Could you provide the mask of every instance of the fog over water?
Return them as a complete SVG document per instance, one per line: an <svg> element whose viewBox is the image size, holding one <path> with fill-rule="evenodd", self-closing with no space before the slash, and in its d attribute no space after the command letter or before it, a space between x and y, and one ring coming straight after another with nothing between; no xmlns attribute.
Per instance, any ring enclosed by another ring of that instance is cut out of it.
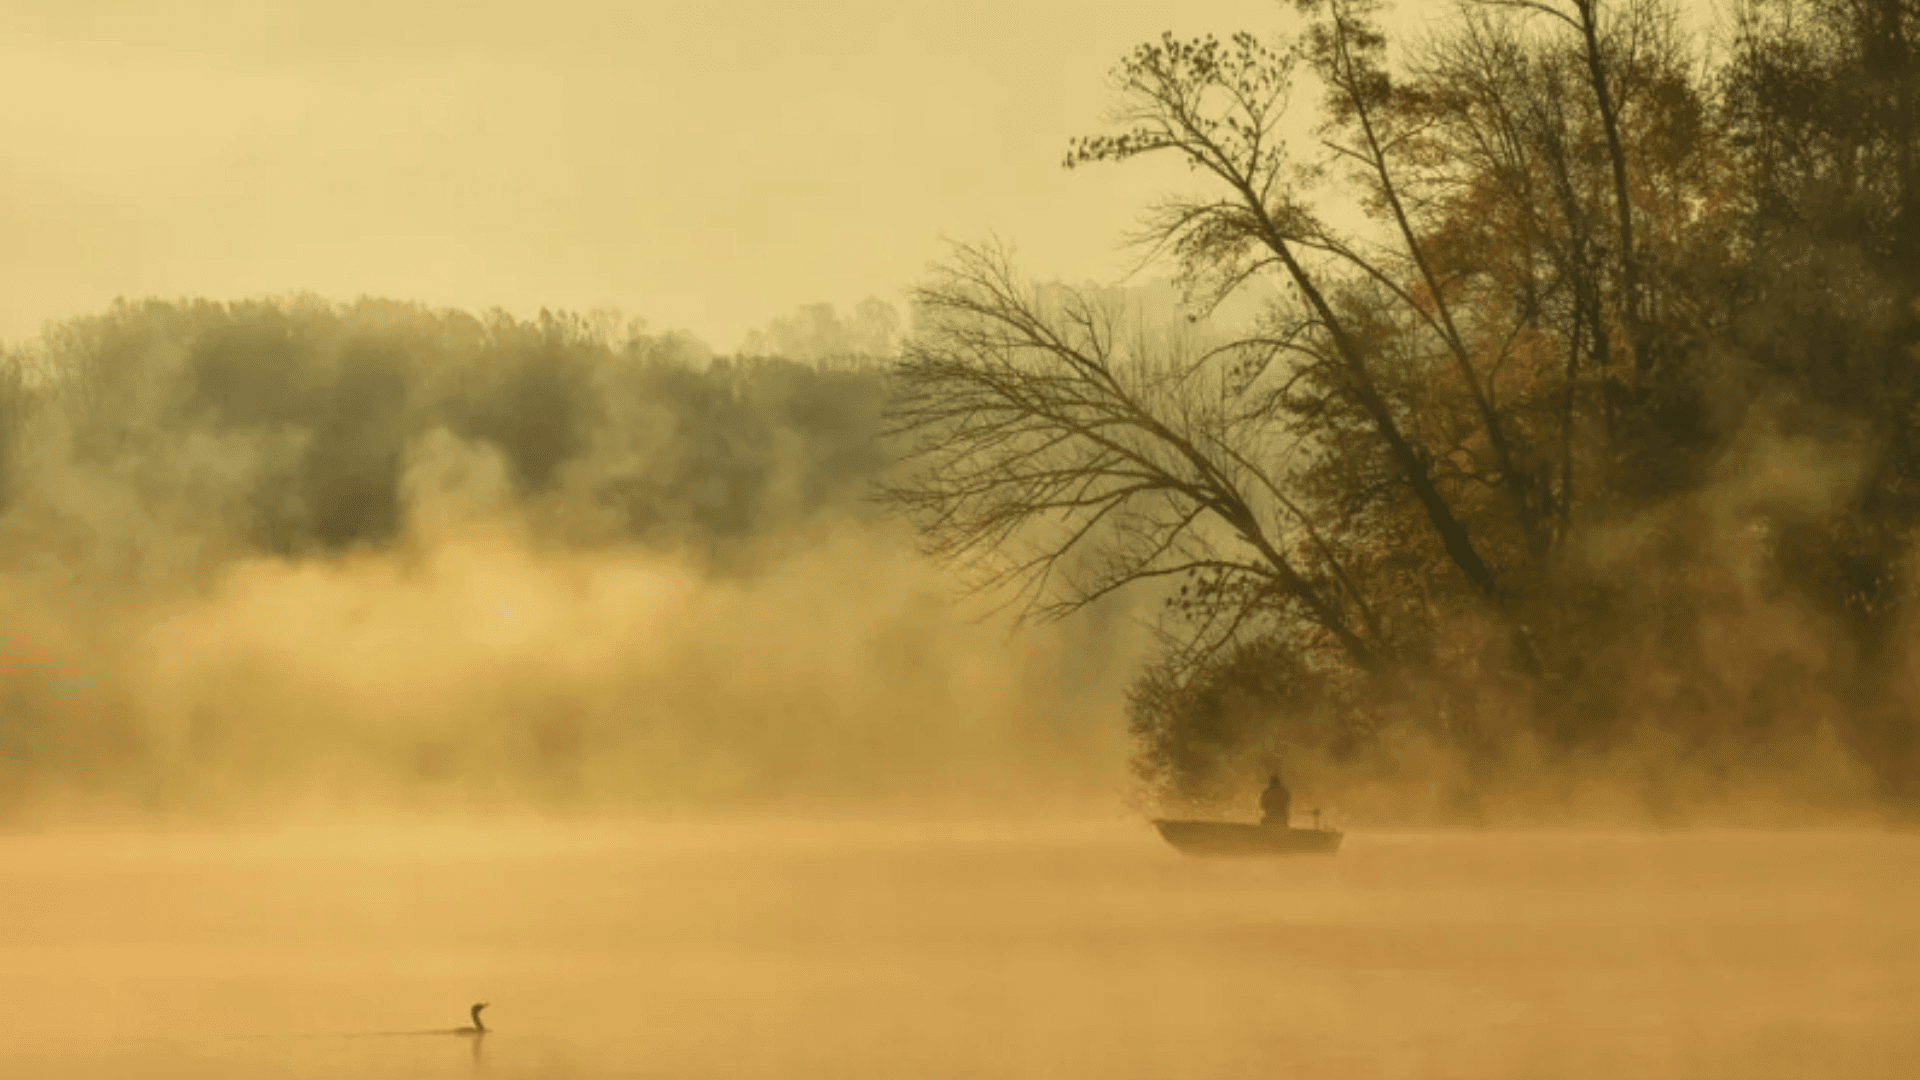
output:
<svg viewBox="0 0 1920 1080"><path fill-rule="evenodd" d="M1064 634L1010 637L1004 622L981 624L953 607L938 578L884 537L848 533L779 561L753 582L716 581L674 559L640 553L537 553L506 531L469 534L403 555L291 564L265 560L228 567L202 590L133 591L105 604L87 587L11 581L21 613L5 634L18 707L32 719L10 792L17 820L115 819L131 812L247 820L399 809L426 811L536 807L548 811L883 803L897 809L966 805L1115 807L1124 786L1124 738L1113 721L1123 669Z"/></svg>
<svg viewBox="0 0 1920 1080"><path fill-rule="evenodd" d="M1365 0L920 0L810 3L0 0L0 236L0 955L0 1079L504 1078L1324 1080L1907 1080L1920 1053L1920 354L1920 22L1895 0L1768 0L1728 12L1642 0L1373 5ZM1291 786L1293 820L1344 830L1333 857L1188 859L1155 834L1155 817L1250 821L1271 773Z"/></svg>
<svg viewBox="0 0 1920 1080"><path fill-rule="evenodd" d="M53 1077L1041 1077L1134 1080L1249 1076L1666 1078L1904 1077L1920 1047L1920 923L1907 902L1920 878L1920 849L1912 838L1817 832L1355 834L1337 859L1187 860L1135 824L730 819L622 824L433 826L200 833L61 833L0 842L0 1067L11 1074ZM414 1032L455 1027L471 1001L489 1001L485 1040Z"/></svg>

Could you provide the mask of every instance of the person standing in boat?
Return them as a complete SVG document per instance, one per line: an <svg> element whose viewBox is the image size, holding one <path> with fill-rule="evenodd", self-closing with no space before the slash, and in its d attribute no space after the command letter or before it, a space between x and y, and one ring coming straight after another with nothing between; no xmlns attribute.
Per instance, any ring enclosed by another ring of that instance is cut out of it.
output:
<svg viewBox="0 0 1920 1080"><path fill-rule="evenodd" d="M1263 814L1262 825L1288 826L1290 822L1290 792L1282 783L1278 775L1274 773L1260 796L1260 806Z"/></svg>

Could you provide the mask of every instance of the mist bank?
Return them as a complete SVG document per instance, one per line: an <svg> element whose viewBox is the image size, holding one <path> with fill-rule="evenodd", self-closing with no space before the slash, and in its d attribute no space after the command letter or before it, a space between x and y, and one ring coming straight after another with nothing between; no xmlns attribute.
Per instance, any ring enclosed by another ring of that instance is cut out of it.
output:
<svg viewBox="0 0 1920 1080"><path fill-rule="evenodd" d="M477 316L378 300L344 304L302 298L136 303L61 323L7 357L0 553L0 802L15 815L130 811L201 815L332 808L653 810L817 806L876 800L919 807L1115 800L1122 736L1113 722L1131 646L1120 622L1020 635L955 601L953 582L872 511L864 489L885 463L873 425L885 381L874 363L828 350L806 361L716 358L698 342L610 315ZM810 312L816 341L837 331L832 313Z"/></svg>
<svg viewBox="0 0 1920 1080"><path fill-rule="evenodd" d="M410 535L402 548L327 559L240 559L200 589L137 589L102 597L101 590L0 578L9 608L25 612L4 637L9 712L6 787L17 811L136 809L193 815L362 809L620 811L771 810L877 804L941 812L969 806L1035 808L1110 797L1121 754L1111 715L1117 672L1092 689L1069 679L1089 645L1053 635L1015 639L952 611L943 583L883 532L848 532L822 538L757 575L725 579L641 550L543 548L511 521L439 535Z"/></svg>
<svg viewBox="0 0 1920 1080"><path fill-rule="evenodd" d="M16 821L124 815L218 818L360 812L767 813L1249 813L1267 769L1285 768L1299 808L1362 823L1861 821L1885 808L1831 694L1845 648L1779 588L1752 509L1845 497L1848 475L1819 445L1764 432L1728 456L1714 486L1594 537L1592 571L1690 613L1696 652L1675 651L1673 636L1604 657L1649 723L1572 752L1533 731L1532 702L1496 670L1463 662L1390 695L1363 697L1253 641L1195 679L1169 689L1152 588L1117 596L1061 622L1016 626L995 595L967 598L964 574L919 553L911 529L880 514L870 490L898 465L879 427L900 320L869 304L848 319L819 306L772 324L749 344L802 357L718 357L696 340L609 314L475 315L405 303L295 298L138 303L57 324L6 354L0 513L0 816ZM1177 318L1175 299L1165 285L1108 292L1155 325ZM1465 627L1447 655L1470 656L1492 630Z"/></svg>

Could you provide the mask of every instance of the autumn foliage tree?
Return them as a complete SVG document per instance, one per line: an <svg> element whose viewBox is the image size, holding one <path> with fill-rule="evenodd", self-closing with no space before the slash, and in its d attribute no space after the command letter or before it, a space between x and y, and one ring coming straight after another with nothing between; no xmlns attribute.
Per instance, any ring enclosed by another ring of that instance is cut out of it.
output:
<svg viewBox="0 0 1920 1080"><path fill-rule="evenodd" d="M1903 179L1913 143L1911 57L1837 3L1829 36L1799 52L1774 48L1797 30L1753 28L1717 81L1704 78L1671 7L1651 0L1502 0L1464 5L1441 31L1394 54L1371 0L1304 0L1297 34L1147 42L1116 68L1113 129L1072 144L1069 168L1158 156L1184 161L1200 184L1150 207L1137 240L1173 266L1202 310L1262 280L1279 288L1256 333L1207 342L1119 334L1125 317L1022 285L1003 251L965 246L918 291L921 326L897 371L893 427L914 466L889 492L940 555L971 561L1051 615L1127 587L1173 577L1163 661L1145 676L1132 712L1150 782L1170 797L1218 790L1217 773L1259 769L1246 751L1195 734L1225 685L1315 685L1291 703L1276 691L1258 712L1282 729L1340 699L1343 740L1417 697L1436 736L1488 764L1521 735L1569 750L1624 737L1655 703L1666 723L1723 733L1713 714L1761 715L1769 708L1738 675L1661 697L1640 677L1651 650L1683 667L1706 622L1734 610L1697 592L1722 536L1685 516L1772 404L1777 372L1805 372L1791 334L1755 333L1756 289L1796 285L1754 265L1760 254L1814 248L1793 201L1867 180L1827 175L1865 152ZM1911 284L1892 267L1917 265L1903 181L1878 189L1881 250L1844 257L1885 269L1881 322L1840 306L1825 317L1880 336L1860 393L1894 379L1880 442L1898 448L1908 396L1889 365L1912 367ZM1795 96L1795 76L1873 100L1874 135L1835 133L1840 114ZM1742 533L1776 561L1792 507L1742 505ZM1623 564L1595 545L1647 522L1662 522ZM1840 77L1840 64L1872 55L1880 81ZM1789 119L1792 155L1754 154ZM1250 656L1294 677L1250 678ZM1295 147L1303 113L1311 116L1311 146ZM1182 749L1181 725L1212 750ZM1823 308L1818 287L1795 298Z"/></svg>

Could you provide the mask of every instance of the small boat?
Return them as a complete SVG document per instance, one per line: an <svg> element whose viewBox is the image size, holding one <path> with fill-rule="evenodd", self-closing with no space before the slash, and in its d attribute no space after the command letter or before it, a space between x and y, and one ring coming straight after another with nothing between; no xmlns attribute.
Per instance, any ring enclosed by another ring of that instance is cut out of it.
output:
<svg viewBox="0 0 1920 1080"><path fill-rule="evenodd" d="M1306 854L1335 854L1344 834L1332 829L1296 829L1286 825L1207 821L1154 820L1153 824L1168 843L1186 855L1239 856Z"/></svg>

